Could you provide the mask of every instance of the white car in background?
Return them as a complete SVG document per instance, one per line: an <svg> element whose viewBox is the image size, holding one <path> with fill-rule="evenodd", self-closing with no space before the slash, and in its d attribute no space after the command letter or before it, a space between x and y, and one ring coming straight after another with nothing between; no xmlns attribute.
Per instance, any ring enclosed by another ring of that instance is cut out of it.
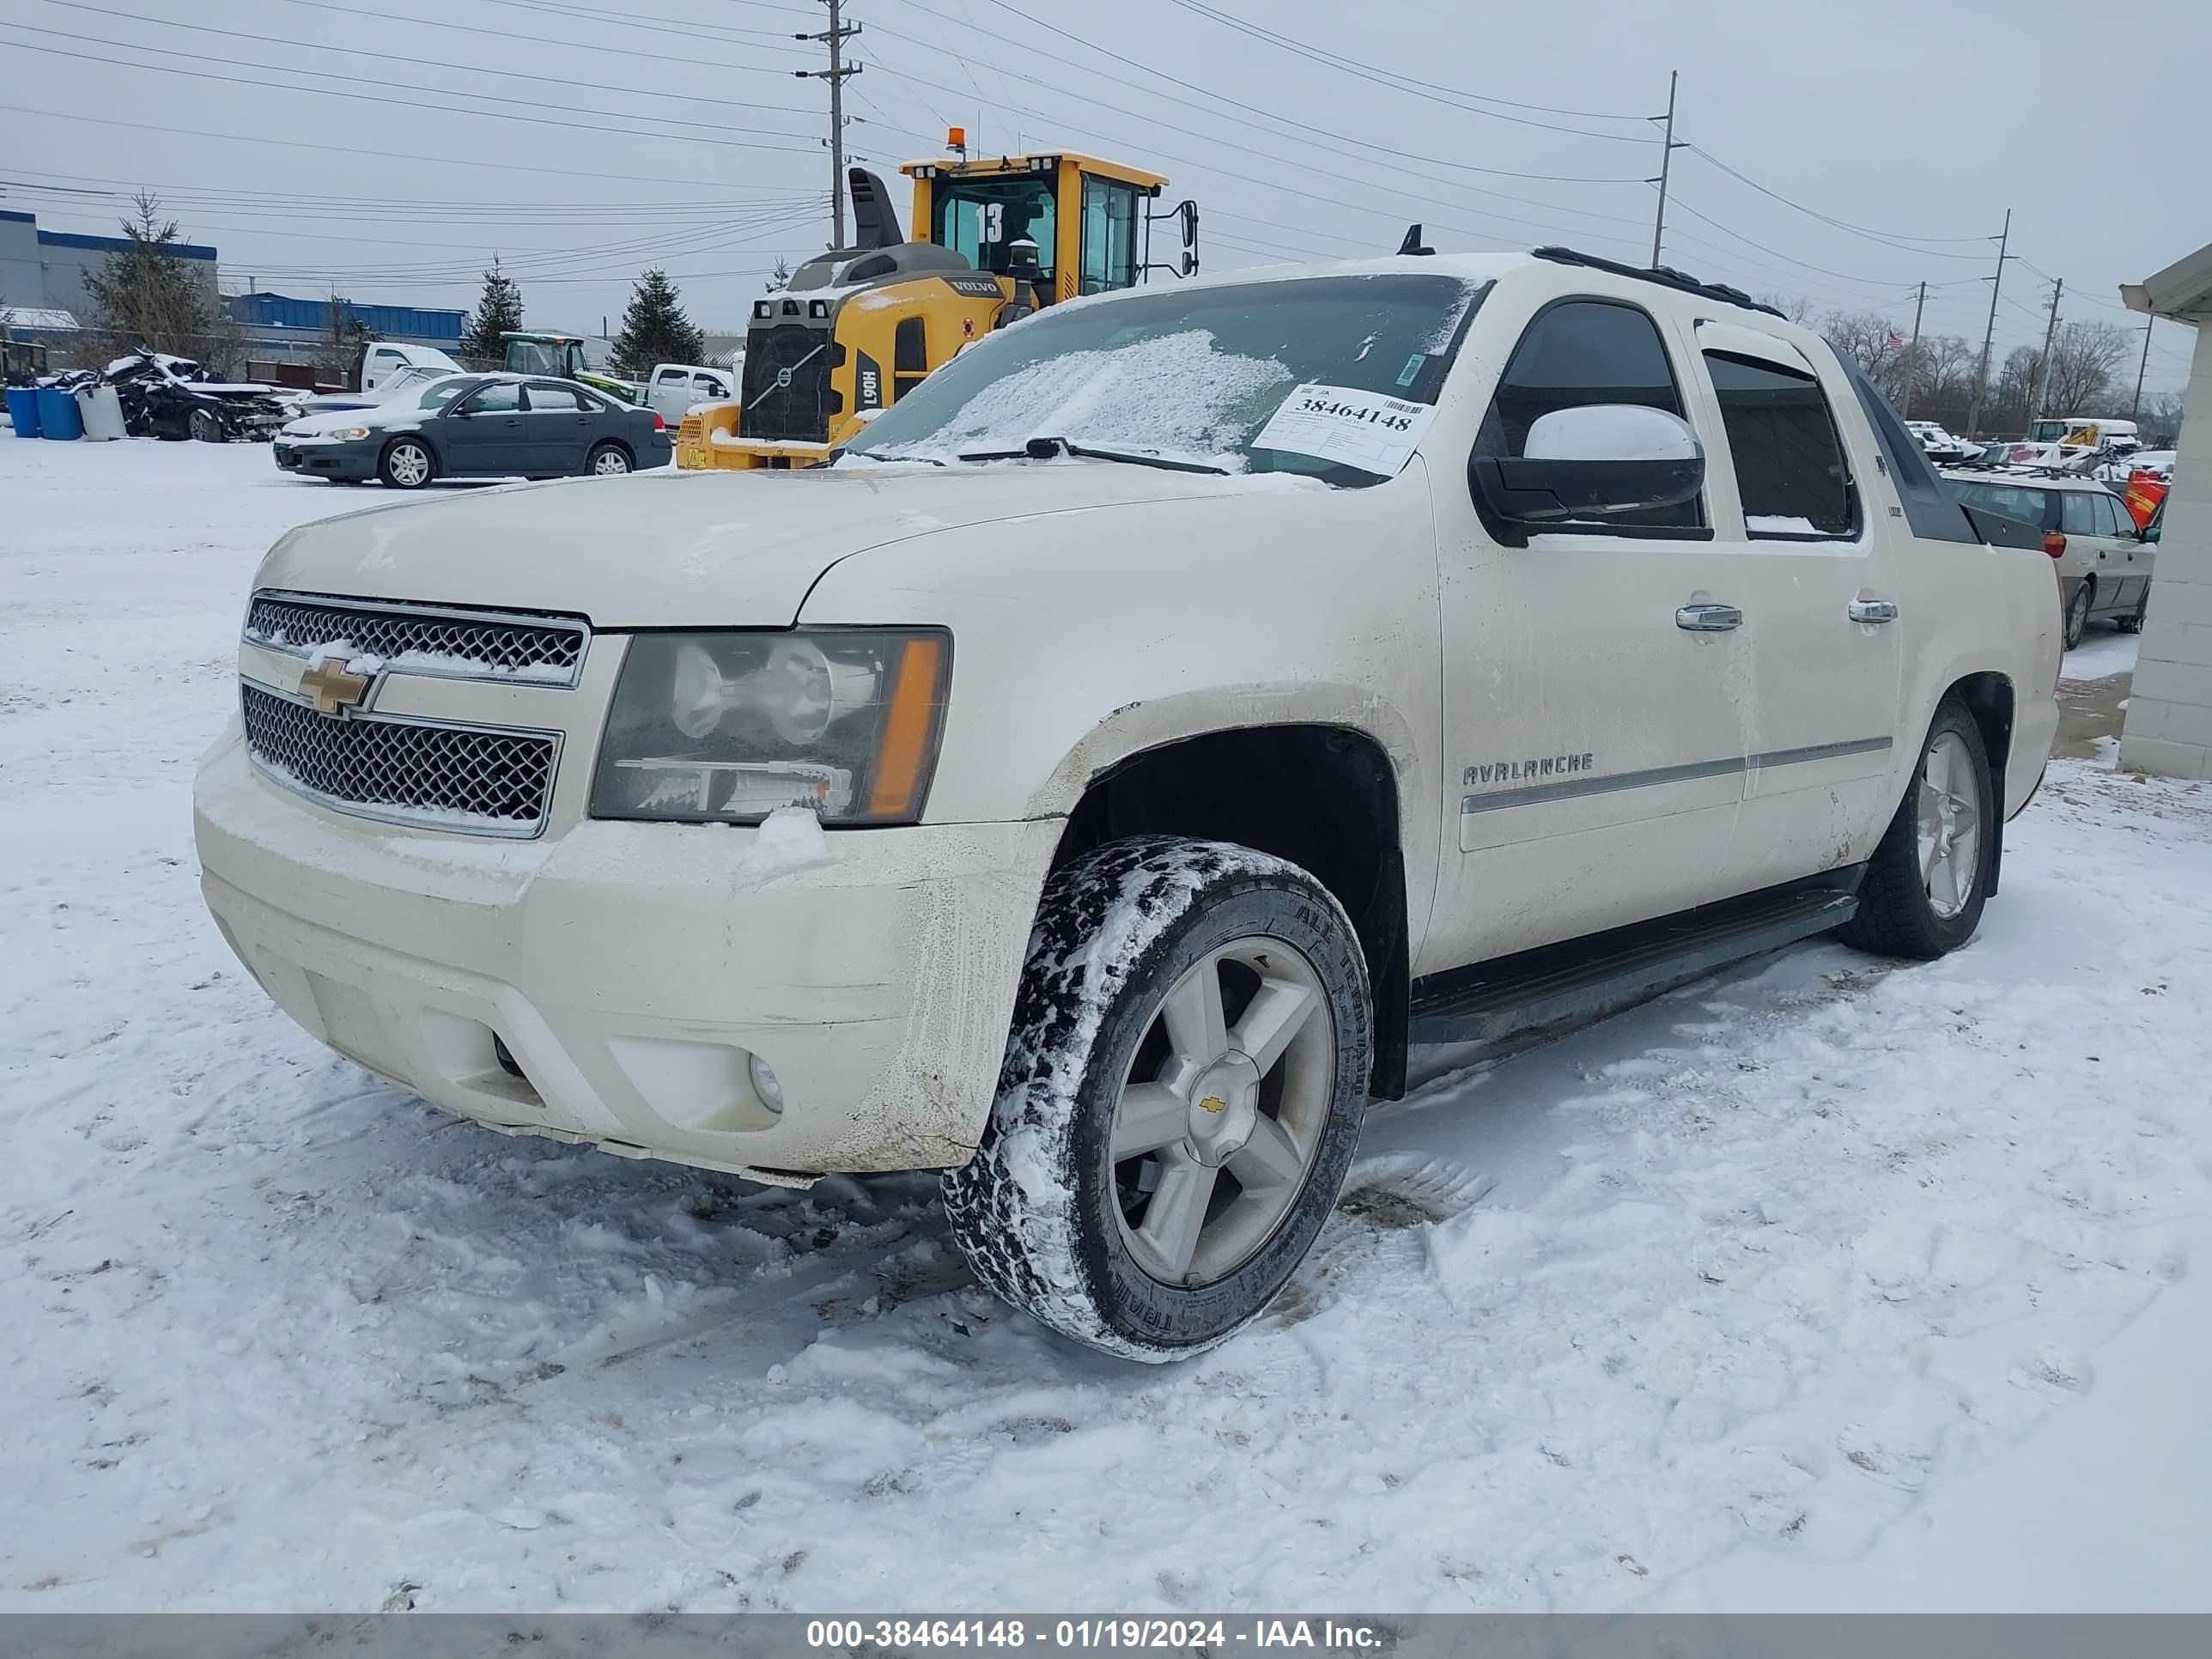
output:
<svg viewBox="0 0 2212 1659"><path fill-rule="evenodd" d="M1921 444L1931 461L1938 465L1956 465L1966 461L1978 454L1981 446L1951 434L1937 422L1905 421L1904 425Z"/></svg>
<svg viewBox="0 0 2212 1659"><path fill-rule="evenodd" d="M647 404L659 412L671 428L678 427L690 407L703 404L727 402L736 395L738 374L722 368L673 363L656 364L647 383Z"/></svg>

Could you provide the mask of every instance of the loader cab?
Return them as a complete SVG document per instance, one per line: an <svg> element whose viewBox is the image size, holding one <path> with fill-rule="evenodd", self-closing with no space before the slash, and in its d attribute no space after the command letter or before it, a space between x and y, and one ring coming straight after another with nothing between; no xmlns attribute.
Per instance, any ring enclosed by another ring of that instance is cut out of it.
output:
<svg viewBox="0 0 2212 1659"><path fill-rule="evenodd" d="M582 338L548 333L509 332L502 336L504 349L503 370L507 373L578 379L587 368Z"/></svg>
<svg viewBox="0 0 2212 1659"><path fill-rule="evenodd" d="M1164 176L1094 157L1065 153L969 158L964 155L905 164L901 169L915 180L914 222L920 237L963 257L979 272L1013 276L1021 240L1035 243L1039 276L1034 285L1038 304L1134 287L1146 273L1151 204L1167 184ZM1185 227L1179 269L1185 275L1196 267L1195 209L1187 203L1178 216ZM964 149L959 129L954 129L949 148Z"/></svg>

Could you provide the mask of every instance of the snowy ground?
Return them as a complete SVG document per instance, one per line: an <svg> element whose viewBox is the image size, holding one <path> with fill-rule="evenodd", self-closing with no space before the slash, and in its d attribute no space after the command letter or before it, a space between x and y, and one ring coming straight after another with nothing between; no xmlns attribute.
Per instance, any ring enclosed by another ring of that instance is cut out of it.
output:
<svg viewBox="0 0 2212 1659"><path fill-rule="evenodd" d="M1751 1607L2211 1607L2212 1448L2199 1404L2212 1319L2212 1149L2203 1012L2212 996L2212 793L2063 763L2011 834L2002 890L1973 947L1937 967L1903 969L1820 945L1753 965L1497 1069L1376 1111L1343 1212L1278 1311L1217 1355L1182 1369L1130 1369L1055 1342L975 1291L946 1244L927 1177L830 1182L805 1194L495 1135L441 1117L319 1049L274 1011L234 965L199 908L186 818L191 764L223 713L244 589L258 552L283 527L373 496L279 477L258 447L0 443L0 1608L1576 1608ZM2075 670L2124 672L2134 642L2099 630Z"/></svg>

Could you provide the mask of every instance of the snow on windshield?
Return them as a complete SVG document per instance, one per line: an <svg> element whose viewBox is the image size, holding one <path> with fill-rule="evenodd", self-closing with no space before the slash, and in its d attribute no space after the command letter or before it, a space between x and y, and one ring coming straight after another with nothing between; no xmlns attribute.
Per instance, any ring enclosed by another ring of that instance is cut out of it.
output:
<svg viewBox="0 0 2212 1659"><path fill-rule="evenodd" d="M1198 461L1242 472L1249 464L1241 447L1272 413L1279 399L1266 394L1287 390L1297 377L1275 359L1243 356L1219 349L1211 331L1194 329L1108 349L1080 350L1037 362L985 386L922 444L882 452L886 459L925 453L947 459L966 453L1020 450L1030 437L1060 437L1084 444Z"/></svg>

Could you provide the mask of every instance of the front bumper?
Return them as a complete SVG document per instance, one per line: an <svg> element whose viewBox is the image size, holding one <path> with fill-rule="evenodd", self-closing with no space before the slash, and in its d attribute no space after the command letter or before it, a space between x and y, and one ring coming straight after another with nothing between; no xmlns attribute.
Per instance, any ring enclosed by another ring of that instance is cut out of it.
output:
<svg viewBox="0 0 2212 1659"><path fill-rule="evenodd" d="M303 475L358 481L374 477L380 444L377 439L346 441L306 441L277 436L272 441L272 456L278 469Z"/></svg>
<svg viewBox="0 0 2212 1659"><path fill-rule="evenodd" d="M235 730L203 762L194 798L205 898L227 939L264 989L312 1036L436 1106L495 1127L790 1182L830 1171L958 1166L973 1152L994 1093L1022 959L1059 820L830 832L825 863L750 876L744 862L756 836L750 829L575 821L538 842L497 842L374 823L310 805L256 772ZM772 1112L750 1082L750 1055L773 1066L784 1101Z"/></svg>

